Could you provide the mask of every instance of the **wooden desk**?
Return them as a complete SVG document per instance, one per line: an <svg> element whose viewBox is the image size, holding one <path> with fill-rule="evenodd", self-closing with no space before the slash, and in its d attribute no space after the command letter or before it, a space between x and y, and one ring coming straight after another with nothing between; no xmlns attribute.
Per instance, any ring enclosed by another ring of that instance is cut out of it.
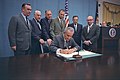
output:
<svg viewBox="0 0 120 80"><path fill-rule="evenodd" d="M114 55L112 54L110 55L106 54L100 57L89 58L87 59L83 59L82 62L77 62L73 61L69 62L64 62L59 59L53 55L46 54L42 54L40 55L31 55L27 56L11 57L0 58L0 80L77 80L104 80L120 80L120 58L118 54L116 55L115 53Z"/></svg>

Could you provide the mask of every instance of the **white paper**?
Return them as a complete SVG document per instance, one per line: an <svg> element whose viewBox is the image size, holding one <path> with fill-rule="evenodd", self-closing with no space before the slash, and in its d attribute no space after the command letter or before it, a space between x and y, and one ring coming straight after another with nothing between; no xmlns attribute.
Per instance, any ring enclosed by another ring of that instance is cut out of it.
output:
<svg viewBox="0 0 120 80"><path fill-rule="evenodd" d="M61 56L67 58L73 57L73 55L77 55L78 54L82 56L89 55L97 54L89 51L83 50L81 50L81 51L72 53L70 54L65 54L57 52L56 53L57 56Z"/></svg>
<svg viewBox="0 0 120 80"><path fill-rule="evenodd" d="M84 50L80 50L82 51L79 51L79 55L84 56L85 55L89 55L96 54L96 53Z"/></svg>
<svg viewBox="0 0 120 80"><path fill-rule="evenodd" d="M69 54L57 53L56 52L57 56L61 56L67 58L73 57L73 55L77 55L78 53L79 52L76 52Z"/></svg>

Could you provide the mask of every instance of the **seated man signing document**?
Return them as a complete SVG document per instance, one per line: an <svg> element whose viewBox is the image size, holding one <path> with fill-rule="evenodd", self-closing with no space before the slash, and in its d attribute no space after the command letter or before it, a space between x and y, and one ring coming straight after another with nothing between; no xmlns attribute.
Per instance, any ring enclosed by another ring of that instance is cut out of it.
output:
<svg viewBox="0 0 120 80"><path fill-rule="evenodd" d="M80 50L80 48L77 44L72 37L74 33L74 29L72 27L68 27L66 28L65 28L64 32L62 34L58 35L57 35L53 38L52 45L51 43L50 47L52 53L57 53L70 54L79 50Z"/></svg>

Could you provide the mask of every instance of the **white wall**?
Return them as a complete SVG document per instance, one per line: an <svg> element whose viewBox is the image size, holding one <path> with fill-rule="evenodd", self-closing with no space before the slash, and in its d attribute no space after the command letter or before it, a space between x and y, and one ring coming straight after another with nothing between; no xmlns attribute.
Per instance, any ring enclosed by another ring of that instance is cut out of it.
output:
<svg viewBox="0 0 120 80"><path fill-rule="evenodd" d="M99 18L99 24L102 23L102 18L103 16L102 17L103 13L103 5L102 5L104 1L107 2L109 2L115 4L120 5L120 0L98 0L98 4L101 6L98 6L98 10Z"/></svg>

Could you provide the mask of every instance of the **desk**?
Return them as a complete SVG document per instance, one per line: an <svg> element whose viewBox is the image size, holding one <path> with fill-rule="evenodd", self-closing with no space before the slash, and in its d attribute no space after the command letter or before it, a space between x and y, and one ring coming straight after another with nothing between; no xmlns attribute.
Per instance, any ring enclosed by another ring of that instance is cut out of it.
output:
<svg viewBox="0 0 120 80"><path fill-rule="evenodd" d="M120 57L119 55L107 54L103 54L103 56L99 57L90 58L86 59L83 59L82 62L73 61L69 62L64 62L59 59L53 55L49 54L43 54L39 55L30 55L26 56L12 57L8 57L0 58L0 80L72 80L70 79L77 80L104 80L120 80Z"/></svg>

